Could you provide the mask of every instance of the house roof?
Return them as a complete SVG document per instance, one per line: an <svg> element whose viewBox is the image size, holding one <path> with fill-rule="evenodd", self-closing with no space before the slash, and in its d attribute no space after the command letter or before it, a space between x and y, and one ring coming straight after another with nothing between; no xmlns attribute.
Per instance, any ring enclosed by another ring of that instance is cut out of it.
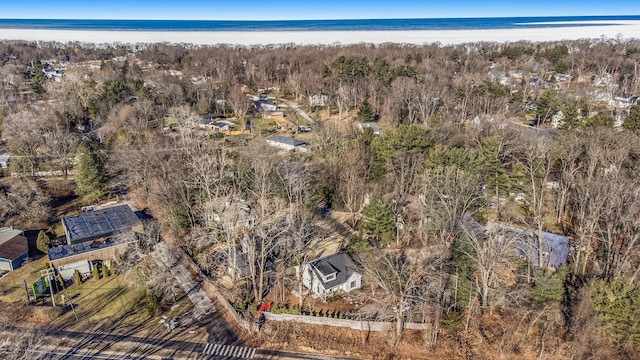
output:
<svg viewBox="0 0 640 360"><path fill-rule="evenodd" d="M110 235L119 231L129 229L141 223L140 219L128 204L123 204L81 213L77 215L62 218L62 222L65 229L69 242L78 242L84 239L88 240Z"/></svg>
<svg viewBox="0 0 640 360"><path fill-rule="evenodd" d="M350 278L353 273L358 273L357 268L349 256L344 253L338 253L315 260L310 263L312 271L314 271L319 279L324 289L327 290L344 283ZM335 279L327 282L322 282L322 276L325 276L336 273Z"/></svg>
<svg viewBox="0 0 640 360"><path fill-rule="evenodd" d="M204 120L211 120L224 117L220 114L216 113L210 113L203 115L200 117Z"/></svg>
<svg viewBox="0 0 640 360"><path fill-rule="evenodd" d="M133 237L117 236L98 243L89 242L76 244L57 246L49 249L48 252L49 260L52 261L57 260L71 256L77 255L103 249L122 244L125 244L134 241Z"/></svg>
<svg viewBox="0 0 640 360"><path fill-rule="evenodd" d="M276 135L268 139L269 141L276 142L288 145L295 146L300 146L305 145L308 143L289 137L288 137Z"/></svg>
<svg viewBox="0 0 640 360"><path fill-rule="evenodd" d="M5 154L0 154L0 163L5 163L9 161L11 157L11 154L9 153L3 153Z"/></svg>
<svg viewBox="0 0 640 360"><path fill-rule="evenodd" d="M321 275L325 276L325 277L338 272L338 269L337 269L329 262L323 259L319 260L313 264L315 268Z"/></svg>
<svg viewBox="0 0 640 360"><path fill-rule="evenodd" d="M23 231L7 227L1 227L0 230L0 245L1 245L7 241L11 240L13 238L18 235L22 235Z"/></svg>
<svg viewBox="0 0 640 360"><path fill-rule="evenodd" d="M542 232L542 238L543 262L549 267L556 268L566 263L569 248L568 245L569 240L567 236L545 232ZM516 255L530 258L533 263L537 263L538 259L538 250L536 244L537 235L534 232L522 229L501 224L491 224L488 226L497 226L516 237L515 250Z"/></svg>
<svg viewBox="0 0 640 360"><path fill-rule="evenodd" d="M0 258L10 260L14 260L18 258L28 252L28 242L26 238L22 235L22 231L4 227L0 229Z"/></svg>

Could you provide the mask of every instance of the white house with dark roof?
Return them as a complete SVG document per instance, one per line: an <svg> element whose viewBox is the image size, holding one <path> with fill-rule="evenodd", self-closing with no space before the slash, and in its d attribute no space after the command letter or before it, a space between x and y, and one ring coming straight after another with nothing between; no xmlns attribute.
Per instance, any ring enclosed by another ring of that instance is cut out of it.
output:
<svg viewBox="0 0 640 360"><path fill-rule="evenodd" d="M281 136L277 135L267 139L267 144L271 146L291 151L300 151L304 152L308 151L307 144L306 142L289 137Z"/></svg>
<svg viewBox="0 0 640 360"><path fill-rule="evenodd" d="M302 268L302 279L303 285L311 291L313 297L321 297L325 299L332 296L340 291L347 292L358 289L362 286L362 275L348 255L344 253L339 253L320 258L304 264ZM300 267L297 267L297 276L300 277Z"/></svg>

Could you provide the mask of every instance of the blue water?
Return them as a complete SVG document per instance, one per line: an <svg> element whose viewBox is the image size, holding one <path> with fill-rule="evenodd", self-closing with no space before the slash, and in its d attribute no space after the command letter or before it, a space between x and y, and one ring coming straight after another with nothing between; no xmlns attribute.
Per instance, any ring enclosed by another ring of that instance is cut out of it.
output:
<svg viewBox="0 0 640 360"><path fill-rule="evenodd" d="M587 24L537 24L535 23L555 22L604 21L603 26L614 25L616 20L640 20L640 14L631 16L579 16L557 17L515 17L493 18L444 18L422 19L363 19L341 20L286 20L252 21L190 20L91 20L27 19L0 19L0 29L76 30L125 31L356 31L391 30L395 31L408 30L469 30L492 29L517 29L525 27L540 28L578 26L587 26Z"/></svg>

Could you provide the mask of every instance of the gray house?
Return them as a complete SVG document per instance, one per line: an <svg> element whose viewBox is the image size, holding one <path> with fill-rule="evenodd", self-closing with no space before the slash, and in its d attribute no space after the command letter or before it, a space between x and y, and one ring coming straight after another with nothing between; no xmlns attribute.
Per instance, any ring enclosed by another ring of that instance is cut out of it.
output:
<svg viewBox="0 0 640 360"><path fill-rule="evenodd" d="M0 271L12 271L21 266L24 261L28 256L28 242L22 231L6 227L2 227L0 230Z"/></svg>
<svg viewBox="0 0 640 360"><path fill-rule="evenodd" d="M308 151L307 144L306 142L302 141L289 137L281 136L277 135L267 139L267 144L271 146L291 151L299 151L304 152Z"/></svg>
<svg viewBox="0 0 640 360"><path fill-rule="evenodd" d="M314 297L321 297L325 299L332 296L340 291L347 292L358 289L362 286L362 275L358 270L356 266L348 255L344 253L338 253L332 255L320 258L304 264L302 268L302 274L300 274L300 267L296 268L298 277L302 276L303 285L309 289Z"/></svg>

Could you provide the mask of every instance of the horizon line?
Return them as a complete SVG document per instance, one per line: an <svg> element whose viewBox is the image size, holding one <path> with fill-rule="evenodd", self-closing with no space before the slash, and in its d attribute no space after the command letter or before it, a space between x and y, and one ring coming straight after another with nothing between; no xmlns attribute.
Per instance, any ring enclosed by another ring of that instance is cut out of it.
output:
<svg viewBox="0 0 640 360"><path fill-rule="evenodd" d="M448 17L416 17L362 18L332 18L310 19L183 19L161 18L146 19L142 18L25 18L6 18L0 17L0 21L5 20L43 20L66 21L221 21L244 22L259 22L282 21L337 21L380 20L431 20L448 19L452 20L459 19L511 19L542 18L592 18L615 17L640 17L640 14L634 14L630 15L545 15L523 16L502 16L484 17L470 16Z"/></svg>

